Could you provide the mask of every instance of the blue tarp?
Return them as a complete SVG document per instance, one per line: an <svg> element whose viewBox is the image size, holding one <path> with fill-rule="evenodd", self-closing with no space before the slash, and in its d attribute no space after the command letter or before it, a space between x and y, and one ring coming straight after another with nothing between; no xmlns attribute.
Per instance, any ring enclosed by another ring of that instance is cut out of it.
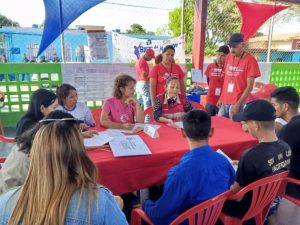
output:
<svg viewBox="0 0 300 225"><path fill-rule="evenodd" d="M106 0L44 0L45 14L46 15L43 34L38 54L39 55L63 32L72 22L89 9Z"/></svg>

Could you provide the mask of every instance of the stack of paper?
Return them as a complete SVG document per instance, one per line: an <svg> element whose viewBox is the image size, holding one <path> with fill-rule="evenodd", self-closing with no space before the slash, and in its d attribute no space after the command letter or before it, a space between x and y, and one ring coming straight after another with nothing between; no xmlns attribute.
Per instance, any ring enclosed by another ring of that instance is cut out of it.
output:
<svg viewBox="0 0 300 225"><path fill-rule="evenodd" d="M109 142L112 151L114 156L117 157L131 156L144 155L149 155L152 153L151 152L143 140L137 135L129 135L131 136L127 136L119 137L115 138Z"/></svg>
<svg viewBox="0 0 300 225"><path fill-rule="evenodd" d="M131 134L136 133L143 130L145 125L146 124L140 123L135 123L133 128L129 130L123 129L107 129L107 131L116 131L120 132L127 133Z"/></svg>

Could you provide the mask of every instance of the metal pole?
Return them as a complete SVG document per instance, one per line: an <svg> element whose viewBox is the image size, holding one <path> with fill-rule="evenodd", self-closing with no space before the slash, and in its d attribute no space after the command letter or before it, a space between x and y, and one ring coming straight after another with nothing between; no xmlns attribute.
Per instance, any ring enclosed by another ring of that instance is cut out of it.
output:
<svg viewBox="0 0 300 225"><path fill-rule="evenodd" d="M65 51L64 44L65 46L64 38L64 34L62 31L61 36L61 52L62 62L65 62Z"/></svg>
<svg viewBox="0 0 300 225"><path fill-rule="evenodd" d="M62 24L62 0L59 0L60 14L60 23L61 39L61 48L62 62L65 62L65 51L64 44L65 46L64 41L64 36Z"/></svg>
<svg viewBox="0 0 300 225"><path fill-rule="evenodd" d="M272 16L270 22L269 28L268 39L268 43L267 56L267 60L265 61L270 62L271 57L271 53L272 37L273 33L274 21L274 16ZM276 9L276 0L275 0L274 5L274 12Z"/></svg>
<svg viewBox="0 0 300 225"><path fill-rule="evenodd" d="M267 60L265 61L270 62L271 54L272 37L273 33L274 21L274 16L272 16L270 22L268 36L268 43L267 56Z"/></svg>
<svg viewBox="0 0 300 225"><path fill-rule="evenodd" d="M185 34L184 33L184 0L181 0L182 5L181 18L181 35Z"/></svg>

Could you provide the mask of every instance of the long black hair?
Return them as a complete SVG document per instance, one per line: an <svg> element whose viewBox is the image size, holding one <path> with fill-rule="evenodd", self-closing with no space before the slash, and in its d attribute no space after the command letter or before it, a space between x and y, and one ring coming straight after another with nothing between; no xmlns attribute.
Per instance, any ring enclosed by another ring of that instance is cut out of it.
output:
<svg viewBox="0 0 300 225"><path fill-rule="evenodd" d="M35 126L21 134L21 135L16 137L16 141L19 148L19 151L21 151L29 155L32 144L34 138L37 132L40 127L40 125L38 122ZM71 114L64 112L60 110L56 110L48 114L44 119L57 119L70 118L74 118Z"/></svg>
<svg viewBox="0 0 300 225"><path fill-rule="evenodd" d="M53 92L46 89L40 88L42 89L39 89L34 92L33 93L30 98L30 103L28 109L28 110L22 118L28 118L32 120L33 121L37 121L41 120L44 116L42 112L41 111L41 106L47 107L54 103L54 102L57 98L57 96Z"/></svg>

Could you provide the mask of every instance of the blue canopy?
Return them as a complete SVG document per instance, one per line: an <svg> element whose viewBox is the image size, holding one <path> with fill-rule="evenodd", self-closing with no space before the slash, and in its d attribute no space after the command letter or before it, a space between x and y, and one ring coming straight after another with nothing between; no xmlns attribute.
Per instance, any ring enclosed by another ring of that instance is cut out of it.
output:
<svg viewBox="0 0 300 225"><path fill-rule="evenodd" d="M38 56L69 26L72 22L89 9L106 0L44 0L45 12L45 21L43 34L41 42L38 53Z"/></svg>

